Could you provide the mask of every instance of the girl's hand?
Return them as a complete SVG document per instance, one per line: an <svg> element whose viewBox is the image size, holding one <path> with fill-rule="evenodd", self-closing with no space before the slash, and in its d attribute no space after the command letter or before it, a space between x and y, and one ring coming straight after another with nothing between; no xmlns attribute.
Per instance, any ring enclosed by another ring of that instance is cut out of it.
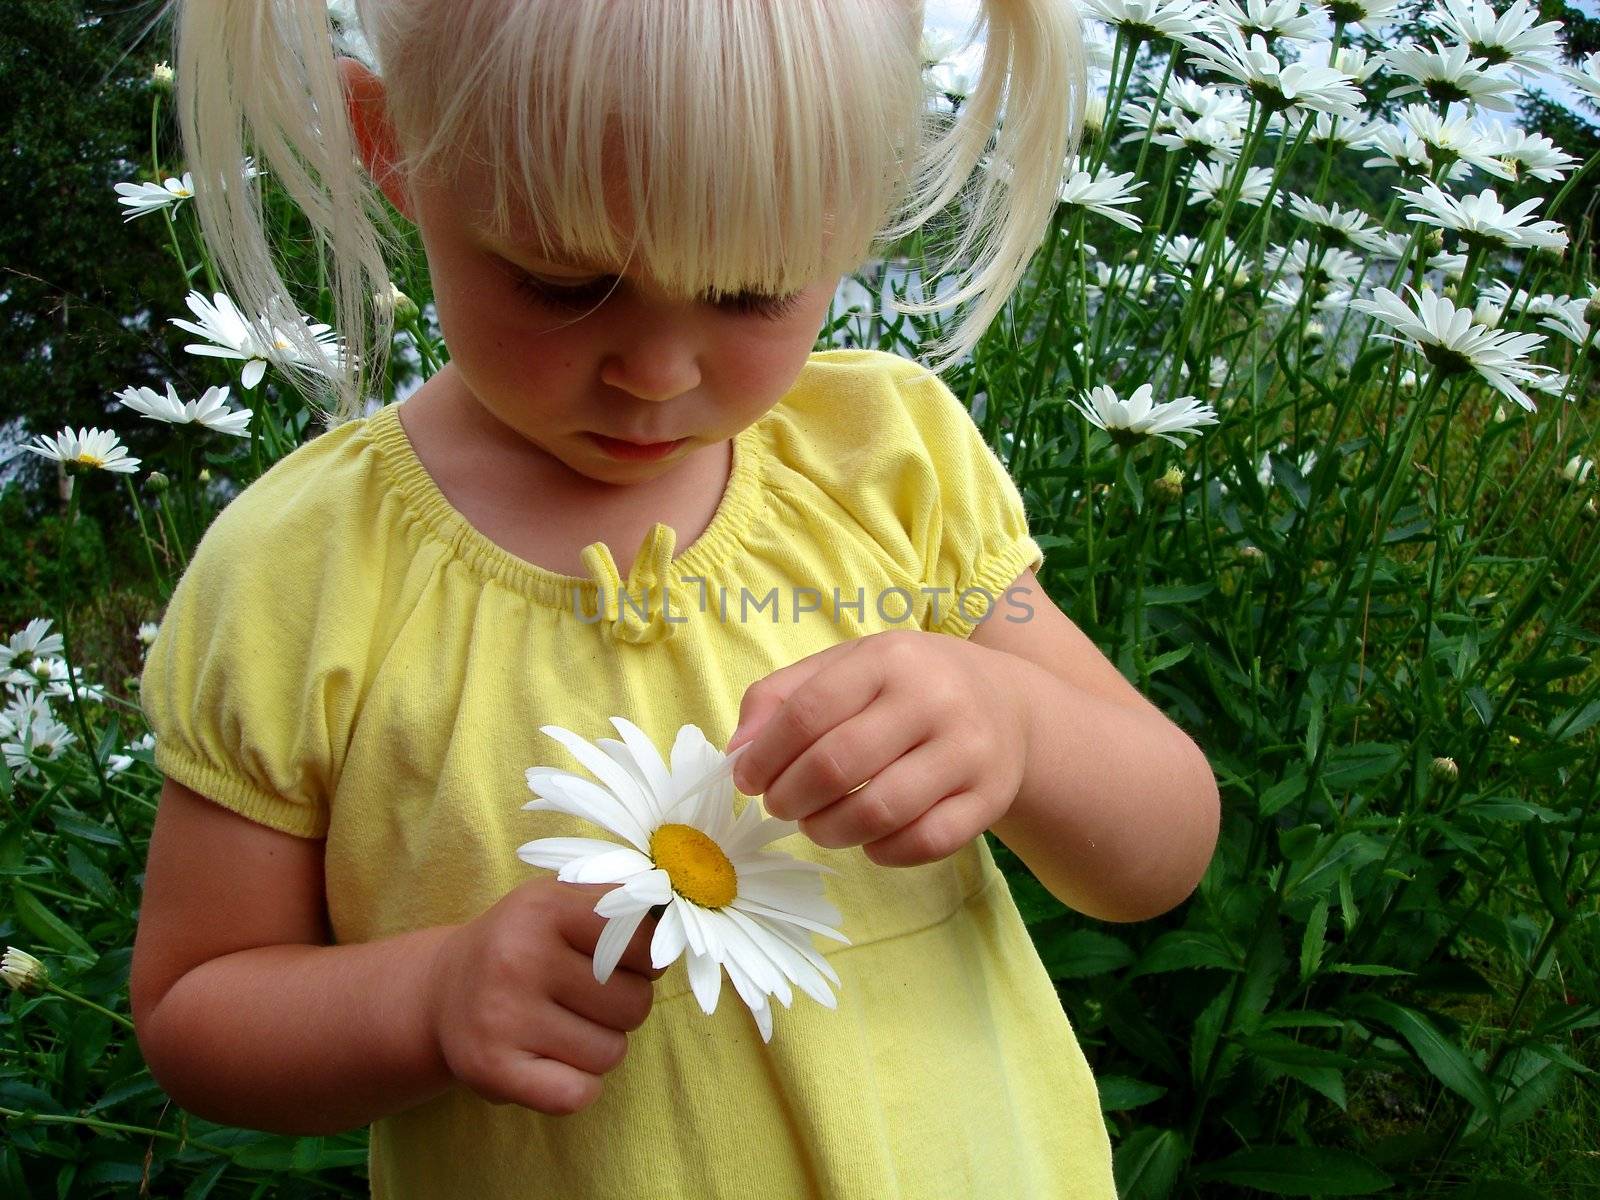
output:
<svg viewBox="0 0 1600 1200"><path fill-rule="evenodd" d="M513 1103L551 1115L568 1115L591 1105L601 1094L603 1074L622 1064L627 1046L626 1033L642 1025L654 1002L652 982L665 972L651 967L650 945L658 919L654 913L645 917L605 985L593 978L593 954L606 920L592 911L599 898L617 885L563 883L552 877L539 877L517 887L479 917L459 927L440 945L433 962L427 1000L437 1046L452 1074L475 1093L494 1104Z"/></svg>
<svg viewBox="0 0 1600 1200"><path fill-rule="evenodd" d="M803 832L820 846L834 849L863 844L866 856L879 865L914 866L942 859L964 846L1007 813L1023 781L1029 724L1021 693L1005 686L1005 654L957 638L920 631L893 630L842 643L779 670L750 686L743 698L739 725L727 748L753 743L734 770L735 785L747 795L764 794L766 810L777 818L798 821Z"/></svg>

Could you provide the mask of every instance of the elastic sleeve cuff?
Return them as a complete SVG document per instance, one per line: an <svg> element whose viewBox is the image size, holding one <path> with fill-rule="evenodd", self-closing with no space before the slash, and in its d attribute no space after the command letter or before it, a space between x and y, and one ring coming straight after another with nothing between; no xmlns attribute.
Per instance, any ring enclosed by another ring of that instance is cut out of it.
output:
<svg viewBox="0 0 1600 1200"><path fill-rule="evenodd" d="M224 772L182 748L171 744L158 731L153 754L156 766L168 777L226 809L255 822L297 837L319 839L327 837L328 815L324 809L310 807L263 790L249 781Z"/></svg>
<svg viewBox="0 0 1600 1200"><path fill-rule="evenodd" d="M1033 536L1026 534L995 551L981 556L973 572L946 597L940 620L931 630L966 639L983 619L1003 619L1007 604L1003 594L1026 569L1038 570L1043 561L1043 551Z"/></svg>

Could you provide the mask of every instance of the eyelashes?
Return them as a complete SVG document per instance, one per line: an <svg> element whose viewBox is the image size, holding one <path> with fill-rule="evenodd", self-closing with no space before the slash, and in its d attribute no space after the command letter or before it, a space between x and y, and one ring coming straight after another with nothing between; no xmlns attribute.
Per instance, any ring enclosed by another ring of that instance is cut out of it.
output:
<svg viewBox="0 0 1600 1200"><path fill-rule="evenodd" d="M517 269L514 280L517 291L533 302L576 312L587 312L605 301L620 282L613 276L604 276L575 285L557 285ZM702 302L732 314L758 316L774 321L791 313L800 302L800 294L771 295L749 291L728 293L709 293L702 297Z"/></svg>

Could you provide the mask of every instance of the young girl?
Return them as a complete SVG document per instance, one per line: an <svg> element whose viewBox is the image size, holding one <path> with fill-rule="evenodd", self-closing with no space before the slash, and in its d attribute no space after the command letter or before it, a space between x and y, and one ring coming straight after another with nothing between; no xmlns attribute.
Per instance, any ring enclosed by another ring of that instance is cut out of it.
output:
<svg viewBox="0 0 1600 1200"><path fill-rule="evenodd" d="M1043 236L1085 99L1078 21L1065 0L987 0L983 74L956 121L939 121L924 90L917 0L355 0L375 69L333 53L325 0L202 0L178 4L176 88L203 229L243 309L283 303L255 192L236 171L251 150L324 239L350 355L335 374L338 423L280 461L217 517L175 592L145 672L142 693L166 782L152 840L131 988L139 1039L154 1076L183 1107L218 1122L308 1136L371 1125L370 1177L375 1197L1094 1197L1113 1197L1108 1140L1088 1065L982 835L991 828L1063 902L1106 920L1142 920L1181 902L1202 875L1216 837L1216 789L1201 751L1132 688L1036 586L1041 556L1017 490L952 392L920 365L877 351L811 351L836 283L886 238L955 211L965 320L940 349L949 359L973 345ZM530 839L597 833L574 816L524 810L529 766L574 767L544 725L603 739L618 714L664 749L685 722L742 755L734 782L800 829L769 848L833 868L826 887L850 944L822 948L839 978L836 1009L800 999L762 1037L742 1005L699 1010L681 961L652 965L653 920L641 925L606 984L593 977L604 885L563 884L515 856ZM358 416L389 331L363 343L360 297L388 292L375 187L421 232L450 361L403 403Z"/></svg>

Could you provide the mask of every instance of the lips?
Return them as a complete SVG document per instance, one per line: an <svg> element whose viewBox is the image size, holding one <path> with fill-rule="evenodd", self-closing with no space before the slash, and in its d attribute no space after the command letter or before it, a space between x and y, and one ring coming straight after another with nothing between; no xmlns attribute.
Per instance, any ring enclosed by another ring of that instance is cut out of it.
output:
<svg viewBox="0 0 1600 1200"><path fill-rule="evenodd" d="M633 460L652 460L664 457L672 453L689 440L685 438L667 442L641 443L623 439L617 439L591 432L588 437L602 450L614 458Z"/></svg>

